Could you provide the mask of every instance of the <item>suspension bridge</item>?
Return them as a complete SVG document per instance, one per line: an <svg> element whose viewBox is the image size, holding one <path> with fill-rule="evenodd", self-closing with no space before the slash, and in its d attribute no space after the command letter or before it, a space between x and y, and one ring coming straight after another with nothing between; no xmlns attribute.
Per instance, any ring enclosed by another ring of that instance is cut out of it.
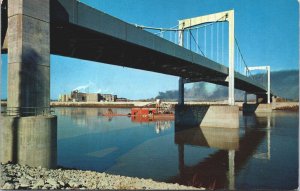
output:
<svg viewBox="0 0 300 191"><path fill-rule="evenodd" d="M179 77L179 91L178 106L176 110L175 123L187 125L214 126L220 127L239 128L239 110L235 103L234 90L239 89L251 94L256 94L259 101L270 103L271 92L270 87L256 81L251 74L251 69L264 69L247 67L246 62L234 33L234 10L181 20L176 27L168 28L159 28L127 23L75 0L12 1L4 0L1 4L1 38L2 52L8 52L8 93L7 108L17 108L8 116L4 117L4 126L8 127L21 126L22 136L32 136L30 129L39 128L42 123L48 146L53 144L55 137L57 118L50 113L50 54L59 55L149 71L172 75ZM228 105L218 106L188 106L184 104L184 84L201 81L209 82L229 87L228 96ZM44 156L51 156L46 165L52 165L51 160L55 161L55 156L45 152ZM24 163L29 164L31 159ZM269 71L270 67L264 67Z"/></svg>

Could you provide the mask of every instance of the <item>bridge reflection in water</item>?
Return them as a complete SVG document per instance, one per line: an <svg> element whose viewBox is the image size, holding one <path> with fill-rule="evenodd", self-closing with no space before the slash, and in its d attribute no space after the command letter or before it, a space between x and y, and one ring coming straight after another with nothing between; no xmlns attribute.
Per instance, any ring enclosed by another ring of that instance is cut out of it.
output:
<svg viewBox="0 0 300 191"><path fill-rule="evenodd" d="M178 146L179 174L171 178L169 182L198 187L204 187L210 189L235 189L235 177L251 157L270 160L271 155L270 154L271 145L270 138L270 130L273 125L271 122L271 114L262 113L260 114L254 114L246 116L243 116L242 121L244 122L245 128L241 129L207 128L203 127L203 128L196 127L188 129L184 127L175 126L175 136L174 141ZM189 166L185 165L185 145L215 148L220 149L195 165ZM267 148L265 153L257 153L257 149L267 135Z"/></svg>

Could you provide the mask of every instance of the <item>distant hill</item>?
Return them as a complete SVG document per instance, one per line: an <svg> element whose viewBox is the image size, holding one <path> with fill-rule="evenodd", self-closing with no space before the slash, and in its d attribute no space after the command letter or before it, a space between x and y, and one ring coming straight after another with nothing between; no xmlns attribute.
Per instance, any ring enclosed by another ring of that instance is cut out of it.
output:
<svg viewBox="0 0 300 191"><path fill-rule="evenodd" d="M281 71L271 72L271 89L274 94L280 97L285 98L291 100L299 100L299 70L290 70L286 71ZM189 89L185 89L185 98L192 100L223 100L227 99L228 93L228 88L226 87L212 84L203 82L197 82L199 83L194 83L193 87ZM155 98L158 99L169 100L173 100L178 98L178 90L171 90L164 92L159 92L159 95ZM254 78L266 84L266 79L267 81L266 75L259 74L254 76ZM237 90L235 92L236 100L243 100L244 92ZM254 96L248 98L254 99Z"/></svg>
<svg viewBox="0 0 300 191"><path fill-rule="evenodd" d="M272 72L271 75L271 89L274 93L274 94L279 96L285 98L293 100L299 100L299 70L292 70L288 71L282 71Z"/></svg>

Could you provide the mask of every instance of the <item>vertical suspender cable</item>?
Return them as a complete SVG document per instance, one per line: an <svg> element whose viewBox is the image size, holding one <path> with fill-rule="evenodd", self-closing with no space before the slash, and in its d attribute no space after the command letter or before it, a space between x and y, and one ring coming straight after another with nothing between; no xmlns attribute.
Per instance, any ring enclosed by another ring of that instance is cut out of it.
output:
<svg viewBox="0 0 300 191"><path fill-rule="evenodd" d="M189 33L191 33L189 36L189 41L190 47L189 47L191 51L192 49L192 41L191 43L192 30L189 30Z"/></svg>
<svg viewBox="0 0 300 191"><path fill-rule="evenodd" d="M211 59L213 59L213 23L211 26Z"/></svg>
<svg viewBox="0 0 300 191"><path fill-rule="evenodd" d="M241 70L241 74L243 71L243 61L240 53L240 60Z"/></svg>
<svg viewBox="0 0 300 191"><path fill-rule="evenodd" d="M199 40L198 35L199 32L197 27L196 34L196 44L200 45L199 44ZM198 45L197 47L196 45L196 53L198 53L199 49Z"/></svg>
<svg viewBox="0 0 300 191"><path fill-rule="evenodd" d="M206 52L206 26L203 28L205 29L204 34L204 47L205 57L207 55Z"/></svg>
<svg viewBox="0 0 300 191"><path fill-rule="evenodd" d="M222 42L222 46L221 44L222 50L221 48L222 60L223 65L224 63L224 22L222 22L222 40L221 38Z"/></svg>
<svg viewBox="0 0 300 191"><path fill-rule="evenodd" d="M216 59L218 63L219 61L219 53L218 55L219 51L219 46L218 41L219 37L218 39L219 35L219 23L218 22L216 23L217 27L217 53L216 51L217 58Z"/></svg>
<svg viewBox="0 0 300 191"><path fill-rule="evenodd" d="M186 46L188 50L189 46L189 32L187 32L187 39L186 37L187 41L186 39L187 46ZM188 30L189 30L189 29L188 28Z"/></svg>
<svg viewBox="0 0 300 191"><path fill-rule="evenodd" d="M236 62L235 67L236 65L236 71L239 63L238 62L238 50L236 46L235 47L236 51L235 49L236 54L237 52L236 57Z"/></svg>

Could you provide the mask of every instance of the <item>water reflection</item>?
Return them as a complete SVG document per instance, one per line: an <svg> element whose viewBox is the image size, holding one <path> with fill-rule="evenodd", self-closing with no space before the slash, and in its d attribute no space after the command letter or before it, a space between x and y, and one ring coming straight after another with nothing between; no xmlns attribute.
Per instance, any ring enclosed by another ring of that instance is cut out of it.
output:
<svg viewBox="0 0 300 191"><path fill-rule="evenodd" d="M244 135L240 135L239 129L209 128L201 128L197 127L184 130L184 127L175 127L176 131L175 136L175 142L178 146L179 173L180 174L170 180L172 182L176 182L180 184L189 185L197 187L204 187L210 189L221 189L226 188L231 190L235 189L235 181L236 173L238 173L252 156L260 158L264 158L271 159L270 150L271 146L270 141L271 116L266 114L259 114L257 115L249 115L244 118L246 129ZM199 162L196 165L190 166L185 165L185 155L184 151L185 145L197 146L215 148L219 149L218 151ZM258 147L264 139L267 136L268 145L266 153L255 153ZM255 128L251 128L251 126L255 127L264 128L264 130L258 130Z"/></svg>
<svg viewBox="0 0 300 191"><path fill-rule="evenodd" d="M292 189L297 185L298 149L297 143L298 139L298 115L293 113L275 112L271 114L261 114L240 116L240 129L198 128L184 129L174 126L174 120L164 120L156 121L144 119L144 121L133 120L125 116L121 117L113 117L109 120L100 114L106 113L107 108L100 109L96 108L90 109L78 108L78 112L76 108L60 108L56 111L59 120L58 137L58 161L61 166L78 168L134 177L149 178L159 181L174 182L187 185L200 186L213 189ZM130 109L116 109L116 113L129 113ZM285 163L287 158L289 162ZM82 120L86 122L78 122Z"/></svg>
<svg viewBox="0 0 300 191"><path fill-rule="evenodd" d="M86 127L93 127L102 122L110 122L113 120L113 116L109 115L105 115L107 112L109 110L115 114L125 114L129 113L130 110L125 108L124 109L116 108L59 108L55 110L55 112L58 116L69 117L71 118L72 122L79 126Z"/></svg>
<svg viewBox="0 0 300 191"><path fill-rule="evenodd" d="M110 108L92 108L94 109L88 108L60 108L55 111L57 115L71 118L72 122L79 126L83 127L87 127L89 128L97 126L103 122L111 122L115 118L120 119L118 118L123 117L130 112L130 109ZM164 119L155 119L150 117L136 116L130 118L133 123L147 124L148 123L155 123L155 132L158 134L167 130L171 128L172 121L168 118ZM104 115L109 111L110 111L115 115ZM115 116L118 115L118 114L123 116Z"/></svg>
<svg viewBox="0 0 300 191"><path fill-rule="evenodd" d="M155 126L155 130L157 134L158 134L166 130L171 128L171 121L156 121Z"/></svg>

